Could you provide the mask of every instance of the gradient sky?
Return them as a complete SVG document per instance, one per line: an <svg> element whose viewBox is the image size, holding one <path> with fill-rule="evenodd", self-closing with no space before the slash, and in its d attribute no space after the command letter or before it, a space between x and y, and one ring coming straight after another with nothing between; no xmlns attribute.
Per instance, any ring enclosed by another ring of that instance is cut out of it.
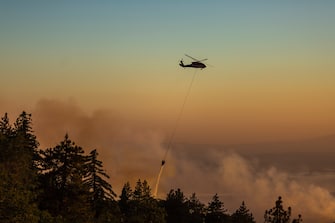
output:
<svg viewBox="0 0 335 223"><path fill-rule="evenodd" d="M178 66L178 59L185 58L184 53L200 58L208 58L209 68L199 72L183 115L179 136L181 140L191 140L196 136L201 142L212 141L218 142L255 141L310 137L335 133L335 75L335 56L334 1L270 1L170 1L166 2L144 1L1 1L0 6L1 47L0 54L1 92L1 112L18 109L30 109L40 98L72 99L89 111L99 108L110 108L132 119L144 122L151 126L173 128L167 124L176 119L193 72ZM205 128L208 135L202 133Z"/></svg>
<svg viewBox="0 0 335 223"><path fill-rule="evenodd" d="M68 130L84 146L98 146L105 158L109 172L118 183L123 183L133 174L135 181L141 172L153 183L157 169L151 167L158 164L165 151L161 143L166 142L172 132L194 73L193 69L183 69L177 65L183 57L185 63L190 62L185 53L200 59L208 58L208 68L198 71L176 132L175 142L184 142L192 144L232 144L294 140L307 140L335 134L335 1L328 0L318 1L207 1L203 0L181 1L36 1L0 1L0 113L9 112L13 120L23 109L32 112L37 136L43 146L54 146ZM327 181L324 185L333 185L333 181L321 174L308 178L304 174L297 183L291 181L292 176L273 169L257 171L250 161L235 154L228 155L220 150L209 150L204 156L203 149L189 149L172 151L169 163L162 181L162 187L168 190L173 186L187 188L192 179L199 188L188 188L187 192L214 193L234 193L237 187L240 195L253 198L249 201L256 207L266 199L271 195L273 187L264 189L257 181L275 185L278 193L290 186L287 194L293 203L311 204L311 211L316 201L320 200L319 191L329 202L329 213L318 212L316 216L332 216L335 209L335 199L325 191L300 181L316 182ZM253 197L256 192L239 186L250 185L264 194L259 201ZM303 196L295 199L299 191L312 194L310 203ZM203 182L211 182L210 186L197 182L198 177ZM298 160L302 167L306 169L306 161ZM289 171L297 168L295 159ZM235 179L236 184L224 181L228 179ZM127 161L120 158L127 153ZM196 171L200 174L190 180ZM257 213L262 216L264 207ZM210 191L200 191L207 186ZM321 157L317 165L323 162ZM143 150L134 151L135 147ZM327 164L326 169L333 168ZM133 142L124 143L127 139Z"/></svg>
<svg viewBox="0 0 335 223"><path fill-rule="evenodd" d="M243 138L247 141L294 136L299 137L335 133L335 89L334 62L335 56L334 1L283 1L279 2L253 1L216 1L168 2L146 1L59 1L55 2L35 1L2 1L0 9L1 42L0 61L2 83L1 98L6 107L31 105L41 98L72 98L87 109L106 107L158 126L175 119L194 71L180 69L176 63L187 53L200 58L208 58L212 67L199 72L185 111L181 131L187 132L191 128L197 136L202 135L202 141L211 140L220 141L221 135L227 135L224 140ZM210 138L202 134L204 128L209 130Z"/></svg>

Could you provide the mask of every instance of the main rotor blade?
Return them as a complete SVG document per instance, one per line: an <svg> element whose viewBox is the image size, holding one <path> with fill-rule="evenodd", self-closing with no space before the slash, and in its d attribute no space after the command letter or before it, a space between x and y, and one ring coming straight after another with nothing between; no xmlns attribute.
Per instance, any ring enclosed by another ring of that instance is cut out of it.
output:
<svg viewBox="0 0 335 223"><path fill-rule="evenodd" d="M199 61L199 60L192 57L186 54L184 55L194 60L195 61Z"/></svg>
<svg viewBox="0 0 335 223"><path fill-rule="evenodd" d="M198 60L198 62L200 62L208 60L209 59L201 59L203 60Z"/></svg>

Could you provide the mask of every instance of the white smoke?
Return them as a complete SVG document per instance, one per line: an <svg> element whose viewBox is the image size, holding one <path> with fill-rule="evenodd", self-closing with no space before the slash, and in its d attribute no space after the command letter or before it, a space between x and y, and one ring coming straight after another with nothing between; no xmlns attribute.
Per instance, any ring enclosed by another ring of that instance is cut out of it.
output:
<svg viewBox="0 0 335 223"><path fill-rule="evenodd" d="M296 177L294 178L288 173L281 171L274 167L270 167L264 168L234 152L218 151L212 151L204 148L204 152L202 155L202 160L198 160L200 157L190 160L183 156L177 155L179 161L175 163L183 162L184 164L179 166L179 170L183 175L176 175L174 180L178 182L191 193L190 188L194 192L203 192L205 188L205 194L209 200L215 193L219 194L226 207L232 213L238 208L242 201L245 201L248 207L255 216L258 223L263 221L264 211L273 207L278 196L282 196L285 208L292 207L292 218L296 218L298 214L302 214L305 222L332 222L335 218L335 199L328 190L314 184L310 184L300 181ZM212 162L212 167L203 169L204 159L205 163ZM181 161L182 157L185 160Z"/></svg>
<svg viewBox="0 0 335 223"><path fill-rule="evenodd" d="M299 214L303 214L304 218L309 221L313 220L320 222L330 222L335 212L335 200L328 191L318 186L305 184L292 179L287 172L285 173L273 167L265 170L257 170L246 160L236 154L231 154L222 159L222 167L219 172L223 182L223 186L229 189L233 194L238 194L248 200L252 208L256 210L264 210L274 206L274 201L279 195L283 197L286 207L291 206L295 217Z"/></svg>

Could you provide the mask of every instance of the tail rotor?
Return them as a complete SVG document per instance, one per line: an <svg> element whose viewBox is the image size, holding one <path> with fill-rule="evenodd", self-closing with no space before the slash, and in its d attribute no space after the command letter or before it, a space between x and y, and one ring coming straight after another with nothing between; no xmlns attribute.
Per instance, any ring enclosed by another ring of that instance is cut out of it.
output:
<svg viewBox="0 0 335 223"><path fill-rule="evenodd" d="M183 67L185 66L183 62L183 59L181 59L179 64L182 68Z"/></svg>

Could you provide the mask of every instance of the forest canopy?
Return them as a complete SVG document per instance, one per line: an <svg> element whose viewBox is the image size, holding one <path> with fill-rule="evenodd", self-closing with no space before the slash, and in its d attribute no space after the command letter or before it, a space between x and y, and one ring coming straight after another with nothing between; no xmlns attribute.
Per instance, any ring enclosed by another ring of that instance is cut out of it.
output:
<svg viewBox="0 0 335 223"><path fill-rule="evenodd" d="M64 139L51 148L40 148L32 127L32 115L23 111L11 125L6 112L0 121L0 222L11 223L27 222L34 223L59 223L118 222L136 223L142 222L167 223L173 222L190 223L212 223L220 222L243 223L255 223L254 216L243 200L240 206L233 214L228 212L218 194L214 194L208 205L201 202L194 192L190 197L186 197L180 188L170 190L165 199L158 199L153 196L151 188L146 180L138 179L133 188L129 182L125 182L120 195L115 194L112 185L108 182L113 182L104 168L97 149L93 149L86 155L84 149L71 140L69 135L65 134ZM292 207L284 208L282 198L278 197L274 207L264 211L264 223L297 223L302 221L301 214L296 218L291 218Z"/></svg>

